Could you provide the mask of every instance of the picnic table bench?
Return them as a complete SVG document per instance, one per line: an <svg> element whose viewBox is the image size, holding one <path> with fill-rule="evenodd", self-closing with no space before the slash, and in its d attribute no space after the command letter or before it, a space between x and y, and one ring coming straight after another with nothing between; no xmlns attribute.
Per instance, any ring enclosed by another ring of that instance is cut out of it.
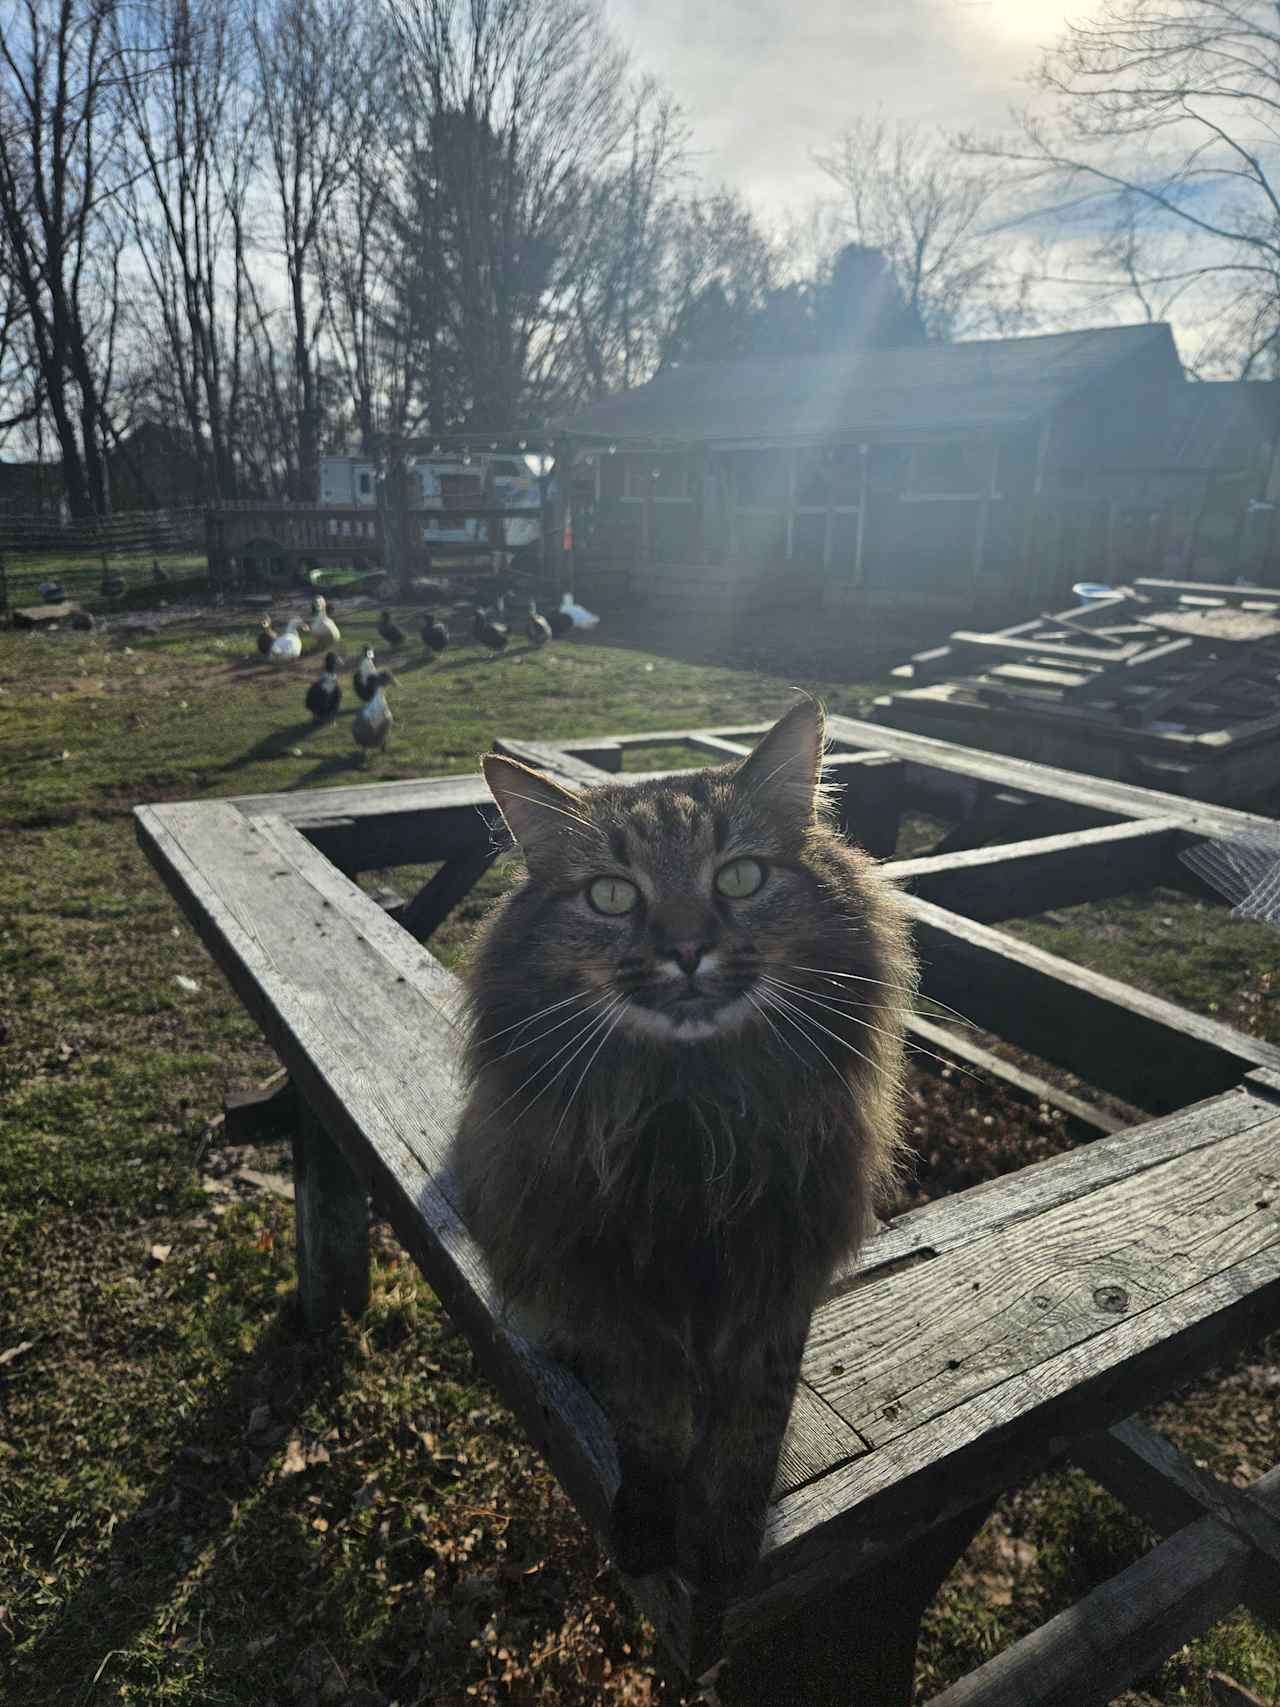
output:
<svg viewBox="0 0 1280 1707"><path fill-rule="evenodd" d="M976 1022L1157 1116L1121 1129L1086 1103L937 1025L931 1035L959 1061L978 1059L1016 1092L1067 1106L1095 1141L902 1216L872 1236L855 1271L837 1276L814 1316L756 1575L728 1610L711 1606L669 1574L629 1584L677 1667L696 1678L730 1655L716 1686L722 1700L906 1707L922 1611L1001 1493L1065 1459L1076 1461L1170 1538L1076 1606L937 1696L931 1707L1101 1703L1238 1603L1274 1611L1280 1567L1280 1469L1241 1491L1206 1476L1130 1415L1280 1322L1280 1050L1045 953L993 928L991 921L1160 882L1197 883L1175 855L1200 838L1256 829L1263 819L833 717L829 773L843 783L850 827L888 855L903 807L942 800L961 816L949 850L893 866L908 889L925 957L925 993L955 997ZM602 1535L618 1475L609 1424L583 1386L513 1330L463 1219L443 1160L460 1112L460 989L424 942L495 856L501 827L483 784L472 776L138 808L141 844L286 1067L299 1104L294 1153L300 1299L306 1322L320 1327L367 1302L370 1194L587 1520ZM618 771L628 746L683 741L694 765L742 752L758 730L716 728L547 746L512 740L497 745L581 784ZM398 919L354 883L357 871L426 860L445 863ZM1012 824L1028 832L1013 842L983 845Z"/></svg>

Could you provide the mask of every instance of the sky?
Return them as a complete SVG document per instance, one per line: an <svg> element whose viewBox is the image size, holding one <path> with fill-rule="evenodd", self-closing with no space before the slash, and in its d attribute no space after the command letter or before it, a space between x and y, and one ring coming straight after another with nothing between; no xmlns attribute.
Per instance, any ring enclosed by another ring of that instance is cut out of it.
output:
<svg viewBox="0 0 1280 1707"><path fill-rule="evenodd" d="M1006 127L1010 107L1028 104L1035 96L1025 81L1038 59L1038 48L1060 34L1066 17L1088 15L1090 0L1068 7L1059 0L803 0L698 0L607 0L608 16L642 68L660 76L684 109L702 175L713 183L725 182L750 196L763 214L786 215L831 187L812 161L812 151L834 143L851 117L881 108L888 117L990 132Z"/></svg>

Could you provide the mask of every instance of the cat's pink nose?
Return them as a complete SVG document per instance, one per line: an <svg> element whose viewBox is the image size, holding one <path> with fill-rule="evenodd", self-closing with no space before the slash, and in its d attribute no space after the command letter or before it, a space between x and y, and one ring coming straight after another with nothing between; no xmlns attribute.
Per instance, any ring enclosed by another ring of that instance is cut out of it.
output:
<svg viewBox="0 0 1280 1707"><path fill-rule="evenodd" d="M706 945L690 941L671 943L669 952L679 967L690 977L694 975L703 957L708 951Z"/></svg>

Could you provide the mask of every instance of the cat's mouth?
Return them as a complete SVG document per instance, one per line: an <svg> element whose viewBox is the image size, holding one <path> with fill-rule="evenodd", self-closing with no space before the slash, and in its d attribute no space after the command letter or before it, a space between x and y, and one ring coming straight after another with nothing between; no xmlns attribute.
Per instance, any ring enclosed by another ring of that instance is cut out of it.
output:
<svg viewBox="0 0 1280 1707"><path fill-rule="evenodd" d="M711 990L692 982L676 991L647 992L632 997L625 1008L624 1025L646 1036L684 1043L701 1041L736 1030L753 1011L747 997L748 986L739 981L730 989Z"/></svg>

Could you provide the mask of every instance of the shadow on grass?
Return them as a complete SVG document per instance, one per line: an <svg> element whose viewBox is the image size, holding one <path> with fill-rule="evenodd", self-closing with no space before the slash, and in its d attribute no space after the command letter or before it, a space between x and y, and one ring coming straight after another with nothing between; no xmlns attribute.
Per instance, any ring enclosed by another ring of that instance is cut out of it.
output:
<svg viewBox="0 0 1280 1707"><path fill-rule="evenodd" d="M317 721L308 716L305 720L271 732L236 758L228 761L221 768L222 773L232 773L257 763L275 760L283 757L301 740L314 735L324 729L332 720Z"/></svg>
<svg viewBox="0 0 1280 1707"><path fill-rule="evenodd" d="M284 1510L296 1495L277 1497L270 1472L274 1455L309 1409L331 1417L347 1381L348 1345L341 1331L313 1338L300 1329L295 1298L288 1299L267 1326L254 1349L182 1427L183 1440L166 1471L152 1484L133 1516L115 1528L110 1543L43 1633L9 1663L18 1692L7 1699L53 1704L115 1699L121 1679L112 1676L113 1660L137 1682L140 1667L156 1665L142 1650L160 1646L166 1671L187 1651L180 1630L149 1631L164 1608L184 1603L183 1583L193 1575L197 1558L218 1560L202 1578L202 1600L207 1604L208 1574L240 1571L235 1548L226 1552L231 1529L245 1545L245 1579L260 1582L267 1553L283 1584L312 1563L300 1525L289 1528ZM280 1606L263 1606L262 1632L272 1638L286 1618ZM229 1628L215 1633L244 1647L243 1611L233 1637Z"/></svg>

